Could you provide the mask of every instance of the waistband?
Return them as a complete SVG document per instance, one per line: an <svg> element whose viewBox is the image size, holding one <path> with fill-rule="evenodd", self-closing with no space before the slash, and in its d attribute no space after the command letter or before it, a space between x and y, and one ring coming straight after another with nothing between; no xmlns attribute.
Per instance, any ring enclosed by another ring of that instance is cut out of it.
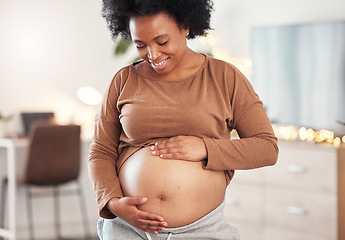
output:
<svg viewBox="0 0 345 240"><path fill-rule="evenodd" d="M209 213L192 223L181 227L171 228L167 228L163 231L158 231L161 233L165 233L169 234L170 233L175 234L180 233L193 231L193 230L202 228L203 229L215 224L223 219L223 210L225 205L224 200L221 204Z"/></svg>

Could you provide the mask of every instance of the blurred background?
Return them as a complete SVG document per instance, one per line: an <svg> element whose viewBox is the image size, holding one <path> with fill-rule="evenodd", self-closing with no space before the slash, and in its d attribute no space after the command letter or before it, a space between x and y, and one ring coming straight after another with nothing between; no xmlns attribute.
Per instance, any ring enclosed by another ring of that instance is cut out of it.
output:
<svg viewBox="0 0 345 240"><path fill-rule="evenodd" d="M24 130L20 117L20 112L54 112L57 123L65 124L74 123L82 125L82 135L86 141L83 146L83 161L87 162L88 141L92 134L93 119L99 108L99 92L102 97L115 72L136 58L135 50L132 45L124 55L115 55L115 44L112 40L104 19L101 16L101 0L0 0L0 113L6 121L5 134L13 136L22 134ZM330 23L345 23L345 1L341 0L259 0L214 0L214 11L211 23L213 29L206 38L195 39L189 42L190 47L197 51L208 53L232 63L248 77L263 100L270 118L274 123L295 126L294 132L301 127L333 130L335 135L343 136L344 126L335 121L345 122L344 54L344 27L337 28L333 31L343 31L339 47L332 48L333 51L342 53L341 62L332 61L336 58L327 57L327 64L335 65L344 72L338 74L335 86L326 93L332 95L332 89L338 89L332 101L328 101L323 109L331 108L332 112L308 112L307 115L316 117L293 117L302 114L308 109L316 107L325 102L314 100L296 114L293 109L297 109L300 97L294 97L293 91L283 98L281 94L287 87L290 80L274 85L274 79L280 82L278 74L265 83L265 75L256 66L265 66L268 52L260 52L256 51L269 46L271 42L263 40L258 32L265 28ZM96 207L84 164L82 177L90 211L91 229L96 234L95 226L97 219ZM45 218L46 213L41 213L37 225L41 224L41 237L47 240L50 236L49 221ZM89 103L81 96L80 89L85 87L93 88L93 92L86 91L87 96L94 96L94 102ZM286 107L290 98L295 98L286 116L281 114L282 105ZM66 213L65 221L70 222L76 221L71 207ZM1 161L0 175L6 174L5 161ZM25 219L19 219L19 229L26 229ZM318 85L324 87L329 80L326 76ZM21 239L26 239L26 230L18 234ZM6 152L0 148L0 159L5 158ZM78 230L69 229L73 234L78 235ZM308 78L310 82L307 88L312 88L313 82ZM325 96L321 94L319 98L327 99L329 95ZM273 67L275 61L266 63ZM20 156L25 156L24 152Z"/></svg>
<svg viewBox="0 0 345 240"><path fill-rule="evenodd" d="M131 46L127 54L119 56L114 55L115 45L100 13L101 2L86 0L82 1L32 0L28 1L16 0L0 0L0 7L0 112L4 115L15 115L22 111L54 111L58 121L62 123L77 121L94 111L94 107L90 108L77 97L77 91L82 87L93 87L103 95L107 86L115 72L121 67L129 63L135 56L135 49ZM339 21L343 21L345 17L343 11L345 3L340 0L321 0L316 3L310 0L275 1L271 0L256 1L252 0L237 1L233 0L215 0L215 10L212 17L212 26L214 30L210 32L209 37L190 41L190 46L197 51L211 53L217 57L228 60L242 70L255 85L253 58L253 28L264 26L278 26ZM11 131L16 133L22 131L20 124L15 118ZM262 91L261 84L257 84L259 95ZM339 116L339 120L345 121L344 114ZM335 127L333 118L331 127Z"/></svg>

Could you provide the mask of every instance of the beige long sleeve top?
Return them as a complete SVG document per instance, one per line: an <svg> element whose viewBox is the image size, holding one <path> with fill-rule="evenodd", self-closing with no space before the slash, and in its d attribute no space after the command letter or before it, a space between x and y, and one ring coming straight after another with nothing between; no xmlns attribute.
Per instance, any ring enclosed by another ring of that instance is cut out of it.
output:
<svg viewBox="0 0 345 240"><path fill-rule="evenodd" d="M96 197L101 217L108 218L116 217L105 207L110 198L123 196L118 176L119 170L128 157L140 148L154 144L156 139L182 135L199 137L203 139L206 147L208 156L204 166L205 169L220 170L225 171L228 184L236 169L250 169L275 164L278 154L277 139L273 132L271 124L267 116L262 103L249 82L242 73L231 64L207 56L203 65L195 74L182 79L171 81L156 79L150 79L143 76L135 68L135 63L123 68L116 73L108 89L100 112L96 118L94 138L90 148L89 163L89 173ZM237 130L240 139L230 139L230 133L233 129Z"/></svg>

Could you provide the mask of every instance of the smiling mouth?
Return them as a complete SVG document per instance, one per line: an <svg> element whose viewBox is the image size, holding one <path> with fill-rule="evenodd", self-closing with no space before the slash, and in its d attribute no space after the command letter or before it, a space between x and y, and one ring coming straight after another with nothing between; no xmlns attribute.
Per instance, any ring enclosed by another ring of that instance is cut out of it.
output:
<svg viewBox="0 0 345 240"><path fill-rule="evenodd" d="M168 60L168 59L169 58L165 59L159 62L155 62L149 61L153 67L154 69L159 70L163 69Z"/></svg>
<svg viewBox="0 0 345 240"><path fill-rule="evenodd" d="M160 66L164 64L166 61L167 60L164 60L158 63L156 63L152 62L152 64L156 66Z"/></svg>

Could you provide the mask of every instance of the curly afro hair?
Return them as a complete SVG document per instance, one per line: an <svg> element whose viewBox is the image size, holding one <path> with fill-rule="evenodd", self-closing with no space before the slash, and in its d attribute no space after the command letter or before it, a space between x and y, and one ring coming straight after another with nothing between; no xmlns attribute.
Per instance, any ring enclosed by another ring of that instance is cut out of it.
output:
<svg viewBox="0 0 345 240"><path fill-rule="evenodd" d="M102 11L102 15L106 20L109 29L110 29L113 40L115 40L119 36L126 40L131 40L130 32L128 27L130 19L136 16L151 15L161 12L164 12L173 17L179 26L189 27L189 33L188 38L192 39L198 36L206 36L208 30L210 30L210 21L211 13L213 10L213 2L210 0L103 0Z"/></svg>

